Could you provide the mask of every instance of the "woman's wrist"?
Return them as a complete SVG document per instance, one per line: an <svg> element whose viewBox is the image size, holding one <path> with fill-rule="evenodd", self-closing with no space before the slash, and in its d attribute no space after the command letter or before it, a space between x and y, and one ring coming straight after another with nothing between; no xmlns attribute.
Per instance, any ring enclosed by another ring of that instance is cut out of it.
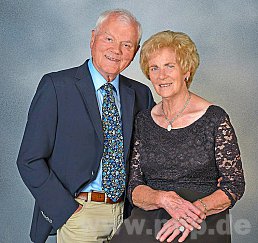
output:
<svg viewBox="0 0 258 243"><path fill-rule="evenodd" d="M158 192L157 190L157 206L160 208L164 208L165 210L168 204L168 200L169 202L171 201L171 197L178 195L173 191L163 191L159 190Z"/></svg>
<svg viewBox="0 0 258 243"><path fill-rule="evenodd" d="M202 200L204 199L198 199L198 200L202 206L204 210L203 211L206 215L208 211L207 204Z"/></svg>
<svg viewBox="0 0 258 243"><path fill-rule="evenodd" d="M165 194L164 196L164 191L162 191L158 190L157 192L156 190L156 201L155 199L156 203L156 206L159 208L163 208L164 200Z"/></svg>

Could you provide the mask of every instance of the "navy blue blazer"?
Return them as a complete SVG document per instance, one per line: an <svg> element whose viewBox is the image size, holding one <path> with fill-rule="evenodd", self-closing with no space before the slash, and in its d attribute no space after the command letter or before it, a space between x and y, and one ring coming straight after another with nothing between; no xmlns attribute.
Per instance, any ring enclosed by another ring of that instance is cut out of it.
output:
<svg viewBox="0 0 258 243"><path fill-rule="evenodd" d="M30 236L33 242L41 243L45 241L52 230L57 230L65 223L78 207L78 203L74 199L81 189L96 178L103 151L103 136L102 125L93 83L86 61L82 66L44 75L40 82L28 113L28 119L23 139L17 161L19 171L23 180L35 199L35 205ZM134 116L141 110L152 107L154 103L150 89L146 86L123 75L119 75L124 142L125 151L124 156L125 161L128 161L133 125Z"/></svg>

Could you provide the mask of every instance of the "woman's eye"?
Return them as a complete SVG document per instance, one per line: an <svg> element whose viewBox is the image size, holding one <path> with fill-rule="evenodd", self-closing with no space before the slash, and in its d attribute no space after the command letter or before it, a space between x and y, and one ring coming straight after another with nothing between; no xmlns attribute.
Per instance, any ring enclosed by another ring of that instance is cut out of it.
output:
<svg viewBox="0 0 258 243"><path fill-rule="evenodd" d="M150 67L150 71L153 71L151 72L158 70L158 67Z"/></svg>
<svg viewBox="0 0 258 243"><path fill-rule="evenodd" d="M173 65L167 65L168 68L171 69L175 66Z"/></svg>

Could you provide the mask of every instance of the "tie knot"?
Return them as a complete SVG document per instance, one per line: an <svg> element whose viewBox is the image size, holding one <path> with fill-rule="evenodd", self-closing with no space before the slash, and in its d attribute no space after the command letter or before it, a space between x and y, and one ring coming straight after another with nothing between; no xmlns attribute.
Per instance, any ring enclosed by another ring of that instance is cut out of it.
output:
<svg viewBox="0 0 258 243"><path fill-rule="evenodd" d="M105 83L105 84L101 86L101 90L102 90L108 93L112 93L113 91L114 86L110 83Z"/></svg>

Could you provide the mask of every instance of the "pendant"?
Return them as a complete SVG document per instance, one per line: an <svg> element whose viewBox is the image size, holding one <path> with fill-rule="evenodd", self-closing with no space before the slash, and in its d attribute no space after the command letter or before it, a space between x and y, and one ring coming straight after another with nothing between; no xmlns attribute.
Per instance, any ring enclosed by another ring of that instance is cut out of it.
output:
<svg viewBox="0 0 258 243"><path fill-rule="evenodd" d="M167 127L167 131L171 131L172 129L172 125L170 123Z"/></svg>

